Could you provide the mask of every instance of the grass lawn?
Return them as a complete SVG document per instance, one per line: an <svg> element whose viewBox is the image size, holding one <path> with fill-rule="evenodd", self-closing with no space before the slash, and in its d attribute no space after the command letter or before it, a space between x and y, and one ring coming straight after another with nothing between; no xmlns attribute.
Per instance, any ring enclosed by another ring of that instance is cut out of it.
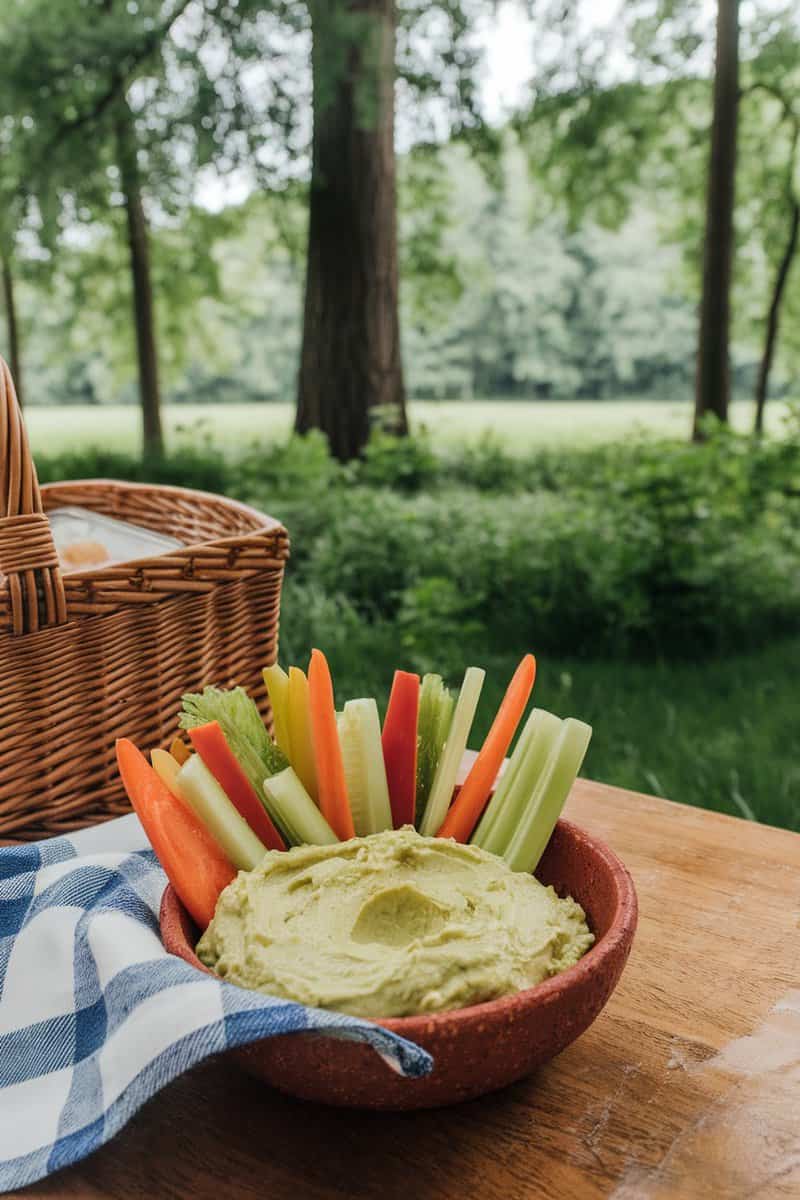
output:
<svg viewBox="0 0 800 1200"><path fill-rule="evenodd" d="M688 435L692 413L688 403L625 400L596 402L577 401L547 402L476 401L472 402L413 402L409 409L414 428L426 427L438 445L476 440L490 431L510 447L524 452L535 446L613 441L634 433L683 438ZM93 445L130 451L139 446L139 412L134 406L66 406L58 407L31 407L25 415L34 453L51 453ZM260 441L285 438L292 425L293 408L289 403L166 406L165 423L169 444L180 438L197 439L207 434L218 445L233 449L255 439ZM740 429L749 429L752 418L752 404L741 401L733 405L733 423ZM775 402L768 410L768 425L778 432L787 406Z"/></svg>

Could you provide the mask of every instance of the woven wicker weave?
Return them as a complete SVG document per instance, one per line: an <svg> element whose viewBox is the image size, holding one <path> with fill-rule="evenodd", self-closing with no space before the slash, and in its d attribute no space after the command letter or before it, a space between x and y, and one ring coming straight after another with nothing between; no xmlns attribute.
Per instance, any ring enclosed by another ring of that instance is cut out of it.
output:
<svg viewBox="0 0 800 1200"><path fill-rule="evenodd" d="M185 489L97 480L38 486L10 372L0 358L0 840L23 840L60 833L129 811L114 764L114 739L125 734L144 748L164 744L175 732L180 695L208 683L247 686L269 719L260 668L275 660L281 587L288 546L288 534L279 522L235 501ZM45 512L64 505L78 505L173 537L186 544L178 551L121 565L83 569L62 575Z"/></svg>

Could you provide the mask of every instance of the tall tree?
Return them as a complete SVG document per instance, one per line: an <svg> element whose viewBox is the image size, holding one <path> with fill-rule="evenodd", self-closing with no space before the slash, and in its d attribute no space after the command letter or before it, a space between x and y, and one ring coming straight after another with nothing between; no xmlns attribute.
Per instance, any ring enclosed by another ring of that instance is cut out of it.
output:
<svg viewBox="0 0 800 1200"><path fill-rule="evenodd" d="M740 246L735 322L739 334L755 329L761 330L761 347L754 396L755 404L754 433L762 434L771 378L782 348L784 366L789 364L795 322L785 316L800 295L800 277L793 268L800 242L800 13L794 3L777 10L771 6L743 31L742 58L743 85L740 96L739 167L737 178L737 241Z"/></svg>
<svg viewBox="0 0 800 1200"><path fill-rule="evenodd" d="M0 257L2 272L2 286L5 311L10 364L15 383L18 400L22 403L23 398L22 368L19 330L12 262L8 249L4 251Z"/></svg>
<svg viewBox="0 0 800 1200"><path fill-rule="evenodd" d="M718 0L712 124L707 194L695 398L694 438L701 439L705 414L712 413L722 421L727 421L730 395L730 355L729 346L731 278L734 249L734 209L739 91L739 0Z"/></svg>
<svg viewBox="0 0 800 1200"><path fill-rule="evenodd" d="M792 125L791 147L787 162L784 197L787 220L785 238L780 251L771 291L765 326L764 343L756 382L754 432L759 437L763 432L765 410L778 336L782 306L800 238L800 199L796 191L797 155L800 142L800 115L793 113L787 103L787 111Z"/></svg>
<svg viewBox="0 0 800 1200"><path fill-rule="evenodd" d="M11 0L0 17L0 46L5 64L0 97L12 128L18 160L26 166L20 183L43 216L43 229L53 246L64 229L78 224L115 226L114 207L124 207L145 449L157 453L162 445L155 303L151 279L148 204L167 220L192 204L193 170L214 155L220 111L229 107L229 95L220 95L213 78L220 74L200 52L215 19L216 0L141 0L127 5L118 0L91 0L76 6L69 0ZM185 15L188 26L177 41L174 28Z"/></svg>
<svg viewBox="0 0 800 1200"><path fill-rule="evenodd" d="M157 454L163 450L163 441L153 291L151 279L149 229L143 201L135 123L125 97L117 100L115 117L116 153L125 208L128 245L132 283L132 295L143 431L143 446L146 453Z"/></svg>
<svg viewBox="0 0 800 1200"><path fill-rule="evenodd" d="M296 428L300 433L317 427L326 433L333 453L344 461L357 455L369 439L371 414L387 415L395 432L408 432L400 342L394 127L394 69L395 51L394 0L315 0L312 7L314 117L304 324L299 378Z"/></svg>
<svg viewBox="0 0 800 1200"><path fill-rule="evenodd" d="M2 299L5 317L7 354L15 381L18 400L22 403L24 394L20 319L17 296L17 283L20 272L19 245L19 236L26 219L26 205L19 186L19 177L22 166L16 155L16 148L7 144L7 140L0 131L0 151L2 155L3 168L0 172L0 268Z"/></svg>

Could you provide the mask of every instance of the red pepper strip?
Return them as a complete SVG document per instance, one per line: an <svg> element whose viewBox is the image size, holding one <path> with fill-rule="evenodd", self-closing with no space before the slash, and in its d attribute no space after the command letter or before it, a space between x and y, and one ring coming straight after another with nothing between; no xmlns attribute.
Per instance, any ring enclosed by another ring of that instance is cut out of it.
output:
<svg viewBox="0 0 800 1200"><path fill-rule="evenodd" d="M213 721L189 730L189 736L193 746L209 770L240 814L267 848L273 850L285 850L286 846L235 755L232 751L218 722Z"/></svg>
<svg viewBox="0 0 800 1200"><path fill-rule="evenodd" d="M382 733L382 746L389 790L393 824L394 828L413 823L415 819L420 679L418 675L397 670L394 677Z"/></svg>

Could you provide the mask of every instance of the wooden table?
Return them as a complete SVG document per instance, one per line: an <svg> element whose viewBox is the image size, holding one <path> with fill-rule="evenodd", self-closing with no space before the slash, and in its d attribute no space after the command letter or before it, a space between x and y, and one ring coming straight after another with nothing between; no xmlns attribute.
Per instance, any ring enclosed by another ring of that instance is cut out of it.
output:
<svg viewBox="0 0 800 1200"><path fill-rule="evenodd" d="M583 781L571 797L566 814L607 840L631 868L639 891L641 918L633 953L620 985L604 1013L582 1038L537 1075L502 1092L451 1110L393 1115L339 1111L305 1105L268 1090L223 1061L209 1063L176 1082L149 1103L117 1138L87 1161L19 1194L32 1197L268 1198L272 1200L326 1200L374 1197L380 1200L549 1197L565 1200L612 1196L617 1200L708 1199L800 1197L800 836Z"/></svg>

